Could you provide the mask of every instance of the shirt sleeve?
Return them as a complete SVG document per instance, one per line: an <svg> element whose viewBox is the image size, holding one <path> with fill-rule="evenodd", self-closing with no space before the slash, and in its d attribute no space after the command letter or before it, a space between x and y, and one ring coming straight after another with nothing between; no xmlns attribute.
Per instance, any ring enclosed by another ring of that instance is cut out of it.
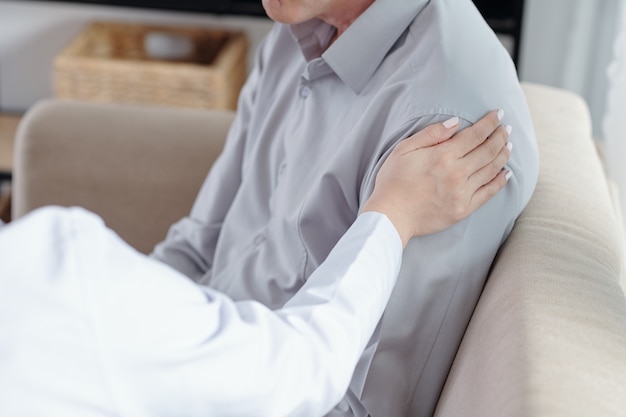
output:
<svg viewBox="0 0 626 417"><path fill-rule="evenodd" d="M203 277L212 267L216 245L223 221L241 184L241 172L248 129L248 122L254 107L258 80L263 67L262 60L264 42L261 43L255 57L255 64L241 91L238 102L237 113L229 132L224 149L212 167L197 196L189 216L183 218L171 226L165 239L156 246L150 256L171 266L195 281Z"/></svg>
<svg viewBox="0 0 626 417"><path fill-rule="evenodd" d="M386 410L399 415L407 412L403 404L412 404L425 414L432 414L450 366L483 287L491 264L500 246L510 233L517 218L531 197L538 176L538 166L534 135L520 121L513 110L505 110L505 123L513 124L513 132L509 139L515 144L507 167L513 174L506 186L488 202L464 220L438 233L413 238L405 249L399 279L383 319L377 349L370 365L362 399L372 415L379 414L380 392L390 393L386 396L387 404L395 404ZM408 128L403 138L433 123L441 122L454 115L445 114L421 118ZM361 198L364 202L371 192L375 176L388 153L385 153L369 173L363 185ZM460 129L469 126L471 121L462 119ZM395 390L387 390L392 385Z"/></svg>

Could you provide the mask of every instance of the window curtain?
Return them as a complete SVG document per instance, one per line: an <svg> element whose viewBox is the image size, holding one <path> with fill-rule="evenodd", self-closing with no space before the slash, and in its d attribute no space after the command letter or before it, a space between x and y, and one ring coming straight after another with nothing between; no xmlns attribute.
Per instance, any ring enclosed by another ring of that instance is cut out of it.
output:
<svg viewBox="0 0 626 417"><path fill-rule="evenodd" d="M582 96L589 106L593 125L593 134L603 152L608 173L618 192L618 204L621 208L622 218L626 224L626 0L526 0L519 72L521 80L549 85L572 91Z"/></svg>
<svg viewBox="0 0 626 417"><path fill-rule="evenodd" d="M607 70L608 89L607 110L602 126L603 130L605 155L609 176L616 183L620 197L619 201L621 207L622 219L626 220L626 102L626 0L622 0L618 16L618 30L613 49L613 59Z"/></svg>
<svg viewBox="0 0 626 417"><path fill-rule="evenodd" d="M603 139L602 122L606 110L608 86L606 71L613 54L613 45L618 25L618 11L625 0L525 0L524 22L519 73L522 80L563 88L574 92L584 97L590 107L595 139Z"/></svg>

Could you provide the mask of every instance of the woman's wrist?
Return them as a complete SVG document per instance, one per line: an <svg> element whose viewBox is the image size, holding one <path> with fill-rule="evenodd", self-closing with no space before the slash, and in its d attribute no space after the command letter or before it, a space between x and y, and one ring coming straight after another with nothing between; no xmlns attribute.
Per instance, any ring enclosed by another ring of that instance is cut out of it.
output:
<svg viewBox="0 0 626 417"><path fill-rule="evenodd" d="M402 247L405 248L409 241L413 236L410 231L411 229L406 223L401 220L402 216L400 216L392 209L384 205L373 202L367 201L364 205L361 213L374 212L385 216L390 221L397 233L402 243Z"/></svg>

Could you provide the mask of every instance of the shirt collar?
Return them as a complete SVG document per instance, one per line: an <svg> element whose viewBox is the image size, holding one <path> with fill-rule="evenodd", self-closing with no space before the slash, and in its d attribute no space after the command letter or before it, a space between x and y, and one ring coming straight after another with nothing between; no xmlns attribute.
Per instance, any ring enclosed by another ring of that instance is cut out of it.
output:
<svg viewBox="0 0 626 417"><path fill-rule="evenodd" d="M309 61L321 55L336 74L356 93L360 93L394 44L422 9L431 0L377 0L354 21L348 28L328 49L324 51L334 32L334 28L318 19L291 26L291 32L298 43L305 57Z"/></svg>

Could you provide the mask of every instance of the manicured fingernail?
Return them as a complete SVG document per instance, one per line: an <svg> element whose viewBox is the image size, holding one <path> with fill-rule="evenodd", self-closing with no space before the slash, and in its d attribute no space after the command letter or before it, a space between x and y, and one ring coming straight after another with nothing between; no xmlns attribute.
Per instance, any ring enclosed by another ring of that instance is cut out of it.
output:
<svg viewBox="0 0 626 417"><path fill-rule="evenodd" d="M443 123L444 127L446 128L450 128L458 125L459 123L459 118L457 117L452 117Z"/></svg>
<svg viewBox="0 0 626 417"><path fill-rule="evenodd" d="M505 180L508 181L512 176L512 172L510 171L508 171L505 175Z"/></svg>
<svg viewBox="0 0 626 417"><path fill-rule="evenodd" d="M507 135L508 134L510 135L513 129L511 125L507 125L506 128Z"/></svg>
<svg viewBox="0 0 626 417"><path fill-rule="evenodd" d="M507 142L506 146L509 151L511 152L513 148L513 143L511 142Z"/></svg>
<svg viewBox="0 0 626 417"><path fill-rule="evenodd" d="M504 110L500 109L497 112L497 114L498 120L502 120L504 116Z"/></svg>

